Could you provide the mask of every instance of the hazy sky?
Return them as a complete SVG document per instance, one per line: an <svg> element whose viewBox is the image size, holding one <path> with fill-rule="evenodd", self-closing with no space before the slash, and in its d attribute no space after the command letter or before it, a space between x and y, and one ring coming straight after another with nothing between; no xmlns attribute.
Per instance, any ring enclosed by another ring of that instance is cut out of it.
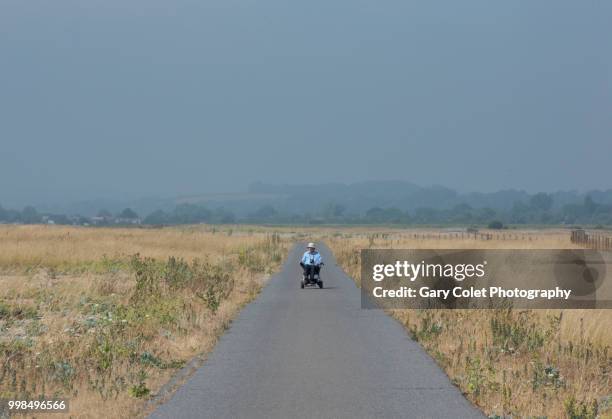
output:
<svg viewBox="0 0 612 419"><path fill-rule="evenodd" d="M0 203L118 196L169 195L242 190L253 180L278 183L352 182L373 179L403 179L423 185L440 184L466 191L518 188L529 190L612 188L612 3L608 1L535 1L281 0L73 0L1 0L0 5Z"/></svg>

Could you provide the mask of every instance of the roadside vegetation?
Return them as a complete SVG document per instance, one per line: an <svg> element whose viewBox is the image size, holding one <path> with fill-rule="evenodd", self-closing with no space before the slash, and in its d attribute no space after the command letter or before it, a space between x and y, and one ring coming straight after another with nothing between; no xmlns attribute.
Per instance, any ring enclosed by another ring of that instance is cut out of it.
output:
<svg viewBox="0 0 612 419"><path fill-rule="evenodd" d="M38 399L69 398L70 417L130 417L142 415L148 399L155 395L174 373L195 356L208 352L242 306L255 297L271 272L278 268L288 249L290 235L247 228L192 227L156 229L104 229L33 226L1 226L0 231L0 382L0 398Z"/></svg>
<svg viewBox="0 0 612 419"><path fill-rule="evenodd" d="M431 355L466 396L492 418L508 418L513 417L589 419L600 417L612 417L612 335L609 328L612 323L612 312L608 310L505 310L393 310L390 314L404 325L411 335ZM412 231L389 230L384 232L348 232L329 235L325 240L346 272L359 283L360 279L360 249L365 248L568 248L577 247L569 241L569 233L550 231L528 236L526 240L458 240L438 238L428 240L426 234L419 234L416 239Z"/></svg>
<svg viewBox="0 0 612 419"><path fill-rule="evenodd" d="M143 415L149 401L180 367L197 355L209 352L241 307L255 297L271 272L277 269L295 240L324 240L333 251L340 266L359 283L360 277L359 248L566 248L578 246L570 242L567 230L525 231L491 235L491 239L483 240L425 230L382 229L378 227L341 228L281 228L203 225L199 226L150 229L138 228L93 228L46 226L0 226L0 398L69 398L72 417L129 417ZM465 395L492 418L535 417L583 419L612 416L611 311L599 310L397 310L390 312L433 357Z"/></svg>

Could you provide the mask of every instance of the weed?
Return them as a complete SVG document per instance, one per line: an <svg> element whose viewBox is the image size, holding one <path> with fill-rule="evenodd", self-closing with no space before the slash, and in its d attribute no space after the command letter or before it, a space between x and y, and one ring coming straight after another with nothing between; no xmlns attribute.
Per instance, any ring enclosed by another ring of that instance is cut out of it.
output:
<svg viewBox="0 0 612 419"><path fill-rule="evenodd" d="M62 384L65 388L70 388L72 380L75 374L75 370L69 362L63 361L52 364L52 375L54 379Z"/></svg>
<svg viewBox="0 0 612 419"><path fill-rule="evenodd" d="M0 320L16 319L20 320L27 319L34 319L39 316L36 307L31 306L17 305L10 305L4 302L0 302Z"/></svg>
<svg viewBox="0 0 612 419"><path fill-rule="evenodd" d="M564 401L565 412L569 419L596 419L598 412L598 405L597 400L593 399L592 401L588 402L583 400L579 402L573 395Z"/></svg>
<svg viewBox="0 0 612 419"><path fill-rule="evenodd" d="M419 311L419 316L421 320L420 324L416 327L411 330L414 338L418 341L427 341L436 338L443 331L443 327L441 322L437 322L433 320L432 313L426 310L422 310L424 311Z"/></svg>
<svg viewBox="0 0 612 419"><path fill-rule="evenodd" d="M149 352L143 352L140 357L140 362L142 365L159 367L164 364L163 363L160 358L159 358L155 356Z"/></svg>
<svg viewBox="0 0 612 419"><path fill-rule="evenodd" d="M146 387L145 382L141 382L129 388L129 395L135 398L142 398L148 396L150 393L150 389Z"/></svg>
<svg viewBox="0 0 612 419"><path fill-rule="evenodd" d="M483 389L485 381L484 375L481 369L481 364L480 359L467 357L466 360L466 369L467 375L466 379L467 387L467 391L472 394L476 396L480 395Z"/></svg>
<svg viewBox="0 0 612 419"><path fill-rule="evenodd" d="M495 314L490 321L490 325L493 338L493 344L499 347L503 353L512 353L520 349L524 349L527 351L532 351L543 346L544 342L544 335L539 329L539 325L529 320L533 313L525 310L517 313L510 308L506 309L496 310Z"/></svg>

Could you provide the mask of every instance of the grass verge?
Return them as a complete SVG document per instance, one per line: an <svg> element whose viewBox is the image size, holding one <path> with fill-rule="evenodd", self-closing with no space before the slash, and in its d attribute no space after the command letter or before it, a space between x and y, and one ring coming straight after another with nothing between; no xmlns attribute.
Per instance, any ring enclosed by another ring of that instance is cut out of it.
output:
<svg viewBox="0 0 612 419"><path fill-rule="evenodd" d="M609 327L612 322L612 311L608 310L394 310L389 313L404 325L414 339L418 341L469 399L492 418L531 417L586 419L612 416L611 350L612 340ZM572 247L568 233L554 231L539 235L530 235L528 240L494 241L418 239L410 232L397 231L377 233L369 231L364 233L334 234L325 238L339 263L350 276L360 283L360 268L359 249L366 248L560 248Z"/></svg>
<svg viewBox="0 0 612 419"><path fill-rule="evenodd" d="M1 244L8 249L0 259L0 371L0 398L38 399L69 398L71 417L140 417L147 400L154 396L168 379L190 359L211 349L239 310L256 296L270 273L277 269L288 249L289 238L274 233L201 227L153 230L125 229L94 229L34 226L0 227Z"/></svg>

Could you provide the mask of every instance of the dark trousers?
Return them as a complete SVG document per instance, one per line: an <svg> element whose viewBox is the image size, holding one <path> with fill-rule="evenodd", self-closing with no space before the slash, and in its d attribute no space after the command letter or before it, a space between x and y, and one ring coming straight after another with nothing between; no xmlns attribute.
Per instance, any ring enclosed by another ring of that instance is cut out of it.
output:
<svg viewBox="0 0 612 419"><path fill-rule="evenodd" d="M317 275L319 275L320 271L320 266L314 265L310 265L302 264L302 266L304 270L304 275L308 278L309 278L312 272Z"/></svg>

